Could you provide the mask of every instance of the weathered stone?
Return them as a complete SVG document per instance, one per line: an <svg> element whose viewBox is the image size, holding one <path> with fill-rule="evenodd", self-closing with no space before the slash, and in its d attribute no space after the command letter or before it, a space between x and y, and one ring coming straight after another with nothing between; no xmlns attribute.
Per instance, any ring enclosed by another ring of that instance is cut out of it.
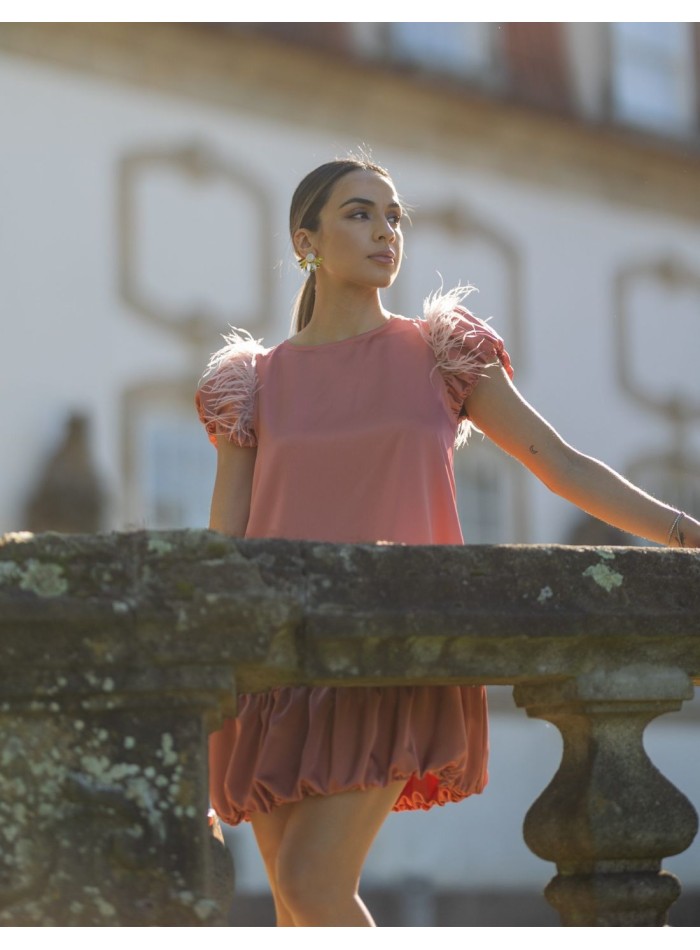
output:
<svg viewBox="0 0 700 950"><path fill-rule="evenodd" d="M212 902L217 872L207 822L206 734L236 710L236 691L255 691L281 684L516 684L521 705L559 724L566 742L562 769L529 817L527 835L533 849L559 864L559 874L548 890L565 923L660 923L677 886L659 871L661 858L687 846L694 833L694 811L646 759L640 741L647 720L678 705L687 694L689 677L700 677L700 557L698 553L633 548L352 546L269 540L242 541L202 531L92 536L10 535L0 546L0 924L208 924L221 922L225 901Z"/></svg>
<svg viewBox="0 0 700 950"><path fill-rule="evenodd" d="M138 696L132 708L108 709L109 701L71 709L62 702L59 713L32 703L0 715L3 744L0 778L0 925L191 925L222 922L222 909L212 898L211 852L207 819L206 740L198 707L169 707L166 694L145 704Z"/></svg>
<svg viewBox="0 0 700 950"><path fill-rule="evenodd" d="M676 878L661 871L661 859L687 849L697 833L697 817L691 803L650 763L641 740L648 721L665 712L674 711L694 693L688 676L680 670L638 663L615 670L600 669L564 682L515 686L515 703L526 707L529 715L552 721L560 729L565 743L559 771L526 816L524 831L526 843L538 856L556 863L559 873L544 892L566 925L652 926L665 924L668 908L681 892Z"/></svg>

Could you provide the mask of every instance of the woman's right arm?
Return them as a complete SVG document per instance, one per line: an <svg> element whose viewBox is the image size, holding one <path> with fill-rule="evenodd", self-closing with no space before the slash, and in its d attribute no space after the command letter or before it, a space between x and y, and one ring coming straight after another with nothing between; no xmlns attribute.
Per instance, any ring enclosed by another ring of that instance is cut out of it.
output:
<svg viewBox="0 0 700 950"><path fill-rule="evenodd" d="M213 530L236 537L244 537L249 517L254 466L257 448L241 447L229 441L221 434L218 439L217 450L217 470L211 505L209 527Z"/></svg>

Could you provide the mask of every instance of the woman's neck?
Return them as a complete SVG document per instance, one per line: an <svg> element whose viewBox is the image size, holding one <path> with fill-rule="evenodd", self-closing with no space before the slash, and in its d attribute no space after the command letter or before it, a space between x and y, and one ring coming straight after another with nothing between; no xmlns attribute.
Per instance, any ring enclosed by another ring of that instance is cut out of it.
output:
<svg viewBox="0 0 700 950"><path fill-rule="evenodd" d="M382 325L390 315L382 307L378 290L365 288L336 290L317 286L313 313L309 322L294 338L297 343L303 342L307 345L315 345L343 340L363 333Z"/></svg>

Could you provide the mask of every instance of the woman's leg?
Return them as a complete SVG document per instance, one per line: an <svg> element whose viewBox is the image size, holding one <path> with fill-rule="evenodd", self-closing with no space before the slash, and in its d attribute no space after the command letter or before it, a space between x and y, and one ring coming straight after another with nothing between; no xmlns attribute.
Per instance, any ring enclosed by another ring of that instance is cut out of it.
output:
<svg viewBox="0 0 700 950"><path fill-rule="evenodd" d="M275 888L282 906L297 926L374 926L374 922L358 895L360 873L371 844L405 784L403 779L386 787L304 798L300 801L283 807L286 813L279 819L284 825L276 847L277 854L274 870Z"/></svg>
<svg viewBox="0 0 700 950"><path fill-rule="evenodd" d="M251 818L251 823L262 858L264 862L275 906L276 918L276 926L281 927L287 927L294 926L294 922L290 913L283 901L279 892L276 875L277 859L285 828L290 816L293 805L289 804L275 808L269 813L252 813Z"/></svg>

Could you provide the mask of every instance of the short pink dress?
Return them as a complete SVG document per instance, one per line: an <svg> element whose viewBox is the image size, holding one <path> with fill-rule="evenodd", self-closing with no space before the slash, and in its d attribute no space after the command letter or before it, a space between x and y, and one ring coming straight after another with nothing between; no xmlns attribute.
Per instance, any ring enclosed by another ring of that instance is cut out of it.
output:
<svg viewBox="0 0 700 950"><path fill-rule="evenodd" d="M268 350L247 335L233 334L211 360L195 399L212 443L223 436L242 446L257 447L247 537L301 539L335 542L389 542L405 544L463 544L457 512L453 466L453 448L465 440L469 424L462 407L485 367L500 362L512 377L510 361L498 334L459 305L461 291L428 298L422 320L393 316L380 327L342 341L313 346L295 345L290 339ZM482 791L487 781L488 732L484 687L293 687L239 696L239 715L210 736L210 791L213 808L224 822L234 825L256 813L312 795L383 786L397 780L406 782L393 810L426 809Z"/></svg>

